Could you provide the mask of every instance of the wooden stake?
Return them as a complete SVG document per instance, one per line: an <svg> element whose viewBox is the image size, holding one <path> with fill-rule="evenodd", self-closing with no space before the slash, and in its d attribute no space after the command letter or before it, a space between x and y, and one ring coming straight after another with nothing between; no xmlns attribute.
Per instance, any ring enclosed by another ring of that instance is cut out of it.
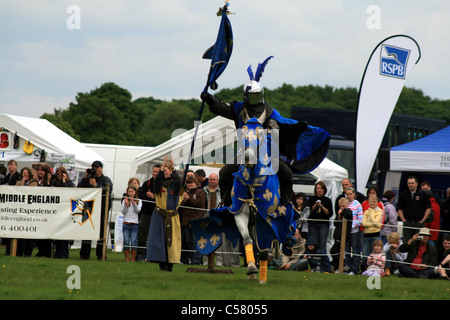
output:
<svg viewBox="0 0 450 320"><path fill-rule="evenodd" d="M344 265L345 249L346 240L347 226L347 219L344 217L342 220L341 240L340 252L339 265L339 274L343 274Z"/></svg>
<svg viewBox="0 0 450 320"><path fill-rule="evenodd" d="M194 273L211 273L220 274L218 273L225 274L233 274L233 271L230 269L214 269L215 257L215 252L208 254L208 267L207 269L201 268L189 268L188 267L187 272Z"/></svg>
<svg viewBox="0 0 450 320"><path fill-rule="evenodd" d="M17 247L18 239L16 238L12 239L11 240L11 246L10 248L11 252L11 256L15 257L17 254Z"/></svg>
<svg viewBox="0 0 450 320"><path fill-rule="evenodd" d="M209 270L213 270L214 268L215 257L215 253L212 253L208 254L208 268Z"/></svg>

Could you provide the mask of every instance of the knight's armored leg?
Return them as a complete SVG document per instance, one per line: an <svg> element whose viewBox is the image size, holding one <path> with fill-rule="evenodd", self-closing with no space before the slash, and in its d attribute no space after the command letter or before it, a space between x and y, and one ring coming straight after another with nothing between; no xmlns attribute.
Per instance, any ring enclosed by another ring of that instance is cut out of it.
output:
<svg viewBox="0 0 450 320"><path fill-rule="evenodd" d="M237 172L238 168L239 170L239 165L233 164L226 164L219 172L219 185L222 202L225 206L231 206L232 203L231 198L231 192L233 185L234 180L233 179L233 173Z"/></svg>
<svg viewBox="0 0 450 320"><path fill-rule="evenodd" d="M279 164L279 168L277 174L280 184L280 193L281 204L285 204L290 202L292 201L292 197L293 181L292 172L286 162L280 159Z"/></svg>

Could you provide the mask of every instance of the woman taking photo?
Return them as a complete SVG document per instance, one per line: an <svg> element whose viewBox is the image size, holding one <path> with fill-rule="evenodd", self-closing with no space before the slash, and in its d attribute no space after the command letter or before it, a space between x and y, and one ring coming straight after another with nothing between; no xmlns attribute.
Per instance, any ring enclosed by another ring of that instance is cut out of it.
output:
<svg viewBox="0 0 450 320"><path fill-rule="evenodd" d="M52 184L53 187L75 187L75 184L70 180L68 172L64 166L59 166L56 170L55 178L53 179ZM70 241L66 240L54 240L55 248L55 252L53 256L56 259L68 259L69 255Z"/></svg>
<svg viewBox="0 0 450 320"><path fill-rule="evenodd" d="M326 245L328 236L329 228L329 220L332 214L332 204L331 199L325 196L327 189L326 184L322 181L317 181L314 190L314 195L309 198L309 206L311 209L311 213L309 217L310 221L308 223L308 241L310 240L317 244L318 248L324 252L326 252Z"/></svg>

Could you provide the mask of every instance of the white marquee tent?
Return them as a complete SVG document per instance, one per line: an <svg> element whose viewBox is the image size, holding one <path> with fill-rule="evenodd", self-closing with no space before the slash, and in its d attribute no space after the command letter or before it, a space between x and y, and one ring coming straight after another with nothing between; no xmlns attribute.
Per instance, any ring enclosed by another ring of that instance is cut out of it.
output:
<svg viewBox="0 0 450 320"><path fill-rule="evenodd" d="M1 136L0 151L0 161L5 161L5 166L8 161L12 159L17 161L20 169L20 163L26 163L27 167L34 163L39 163L42 150L45 150L45 162L52 164L66 164L81 172L90 167L93 161L97 160L104 161L103 157L94 151L88 148L55 126L47 120L6 114L0 114L0 132ZM17 148L14 148L14 137L17 133L19 139ZM24 146L29 141L33 146L26 152Z"/></svg>
<svg viewBox="0 0 450 320"><path fill-rule="evenodd" d="M139 177L143 182L151 176L153 165L158 163L162 164L166 156L172 156L175 165L186 164L188 157L195 129L189 130L180 130L174 133L173 138L150 150L137 155L132 165L131 175ZM221 117L216 117L200 125L198 131L194 147L193 158L196 159L202 158L198 163L213 163L215 159L209 156L213 150L222 146L232 144L237 138L234 121ZM225 155L229 158L234 156L234 150L231 150ZM215 161L220 163L223 161Z"/></svg>

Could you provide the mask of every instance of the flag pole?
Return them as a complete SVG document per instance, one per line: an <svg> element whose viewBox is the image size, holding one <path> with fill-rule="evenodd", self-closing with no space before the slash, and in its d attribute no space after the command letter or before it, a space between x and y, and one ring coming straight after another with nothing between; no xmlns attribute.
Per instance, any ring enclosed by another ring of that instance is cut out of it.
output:
<svg viewBox="0 0 450 320"><path fill-rule="evenodd" d="M195 128L193 138L191 144L190 150L187 161L186 167L184 168L184 172L182 182L182 186L184 186L187 173L189 169L190 164L194 149L195 143L197 136L199 127L202 117L205 102L202 100L201 106L197 121L195 124ZM219 42L219 38L222 30L223 16L228 14L228 7L229 5L228 0L225 3L224 7L219 9L218 16L220 12L222 16L221 23L215 46L217 46ZM212 77L211 72L214 67L212 66L208 75L205 87L204 86L203 93L208 92L208 87L214 83L215 79L211 80ZM216 80L220 74L220 73L216 76ZM213 65L214 61L213 59L212 64Z"/></svg>
<svg viewBox="0 0 450 320"><path fill-rule="evenodd" d="M201 120L204 107L204 101L202 101L201 106L200 112L198 118L198 119L195 124L195 128L193 138L191 144L190 151L188 157L187 163L185 168L184 171L182 183L182 186L184 186L187 173L187 172L189 169L190 164L192 155L193 153L195 142L198 133L199 125ZM207 86L206 86L203 92L207 92Z"/></svg>

